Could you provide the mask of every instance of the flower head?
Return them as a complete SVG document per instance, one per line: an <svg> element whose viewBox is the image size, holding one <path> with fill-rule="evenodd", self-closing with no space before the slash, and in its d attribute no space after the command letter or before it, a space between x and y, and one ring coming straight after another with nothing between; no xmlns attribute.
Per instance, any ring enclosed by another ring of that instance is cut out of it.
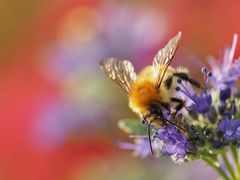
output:
<svg viewBox="0 0 240 180"><path fill-rule="evenodd" d="M240 137L240 120L232 120L232 113L229 113L223 117L217 128L218 128L218 130L222 132L223 134L224 132L224 138L227 140L239 139Z"/></svg>
<svg viewBox="0 0 240 180"><path fill-rule="evenodd" d="M212 100L211 95L207 94L208 93L201 92L200 95L194 94L192 95L193 103L189 108L192 110L194 110L198 112L199 113L205 114L205 113L209 112L209 111L211 107Z"/></svg>
<svg viewBox="0 0 240 180"><path fill-rule="evenodd" d="M177 160L186 158L185 157L189 146L190 145L186 138L180 133L174 125L170 125L170 123L168 126L159 128L156 135L155 139L161 141L162 143L161 151L164 155L165 154L172 156L175 156Z"/></svg>
<svg viewBox="0 0 240 180"><path fill-rule="evenodd" d="M182 82L179 78L178 83L181 85L177 87L176 86L176 90L181 92L190 99L192 100L192 103L189 108L191 110L193 110L199 113L206 114L204 113L208 113L211 108L212 98L210 94L208 94L207 89L207 87L209 79L212 75L212 73L207 71L207 69L205 68L203 68L202 73L203 73L204 83L203 89L201 90L199 95L198 96L196 92L190 92Z"/></svg>

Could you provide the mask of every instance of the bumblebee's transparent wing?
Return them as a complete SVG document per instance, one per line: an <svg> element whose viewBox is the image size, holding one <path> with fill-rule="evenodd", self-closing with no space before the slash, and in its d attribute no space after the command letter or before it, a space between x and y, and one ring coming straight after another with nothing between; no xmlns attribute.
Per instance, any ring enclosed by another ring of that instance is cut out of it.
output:
<svg viewBox="0 0 240 180"><path fill-rule="evenodd" d="M154 74L156 78L156 82L158 89L161 85L162 81L167 69L171 62L171 60L172 60L176 50L179 43L179 41L181 37L181 32L179 32L176 36L169 40L169 41L165 47L159 50L157 54L155 56L153 60L153 68Z"/></svg>
<svg viewBox="0 0 240 180"><path fill-rule="evenodd" d="M119 84L128 94L130 90L130 86L133 81L135 81L136 77L136 75L132 63L126 60L118 60L114 58L107 58L109 59L104 59L100 61L100 65L104 72L114 81L118 84Z"/></svg>

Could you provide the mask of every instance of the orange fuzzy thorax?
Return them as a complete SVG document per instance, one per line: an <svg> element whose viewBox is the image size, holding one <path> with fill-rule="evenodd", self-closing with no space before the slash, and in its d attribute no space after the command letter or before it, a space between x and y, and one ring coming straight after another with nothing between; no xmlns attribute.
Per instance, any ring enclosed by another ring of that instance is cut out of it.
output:
<svg viewBox="0 0 240 180"><path fill-rule="evenodd" d="M151 102L167 102L168 100L166 89L164 88L157 89L156 81L154 77L153 78L152 68L153 67L149 66L145 68L144 68L137 77L137 80L131 85L131 89L129 93L129 105L131 109L135 112L140 115L144 114L149 111L149 106Z"/></svg>

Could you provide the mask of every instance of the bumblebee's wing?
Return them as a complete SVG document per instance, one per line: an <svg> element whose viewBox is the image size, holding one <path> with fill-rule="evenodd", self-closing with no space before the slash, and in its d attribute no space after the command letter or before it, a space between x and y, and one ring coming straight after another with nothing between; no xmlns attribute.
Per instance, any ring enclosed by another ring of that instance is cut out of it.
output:
<svg viewBox="0 0 240 180"><path fill-rule="evenodd" d="M104 72L114 81L118 84L119 84L128 94L130 90L130 86L133 81L135 81L136 77L136 74L133 67L132 63L126 60L118 60L114 58L107 58L109 59L104 59L100 61L100 65Z"/></svg>
<svg viewBox="0 0 240 180"><path fill-rule="evenodd" d="M155 56L153 60L153 67L154 75L156 78L156 83L158 88L160 87L165 74L167 69L171 62L171 60L172 60L176 50L179 43L179 41L181 37L181 32L179 32L176 36L169 40L169 41L165 47L159 50L157 54Z"/></svg>

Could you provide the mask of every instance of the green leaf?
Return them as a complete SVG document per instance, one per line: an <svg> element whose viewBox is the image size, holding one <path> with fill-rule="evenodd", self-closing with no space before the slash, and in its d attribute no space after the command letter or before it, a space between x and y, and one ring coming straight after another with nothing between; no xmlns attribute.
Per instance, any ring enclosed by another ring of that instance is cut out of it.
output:
<svg viewBox="0 0 240 180"><path fill-rule="evenodd" d="M123 119L119 121L118 122L118 127L125 132L129 134L144 135L146 135L147 131L147 127L142 124L141 123L138 119Z"/></svg>

